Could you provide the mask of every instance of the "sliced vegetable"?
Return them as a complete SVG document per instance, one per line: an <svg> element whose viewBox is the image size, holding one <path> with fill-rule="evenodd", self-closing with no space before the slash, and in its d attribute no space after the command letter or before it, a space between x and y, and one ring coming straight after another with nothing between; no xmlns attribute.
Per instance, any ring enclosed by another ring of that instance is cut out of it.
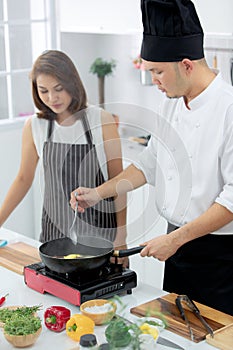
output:
<svg viewBox="0 0 233 350"><path fill-rule="evenodd" d="M152 335L155 340L158 338L159 332L157 327L149 324L147 322L145 323L144 323L139 327L143 334L148 334Z"/></svg>
<svg viewBox="0 0 233 350"><path fill-rule="evenodd" d="M44 321L47 328L51 330L56 332L60 332L64 330L66 327L66 323L70 318L71 313L69 309L65 307L61 306L51 306L45 310L44 317Z"/></svg>
<svg viewBox="0 0 233 350"><path fill-rule="evenodd" d="M0 298L0 306L5 302L6 298L9 294L8 292L6 295Z"/></svg>
<svg viewBox="0 0 233 350"><path fill-rule="evenodd" d="M69 337L75 341L79 341L81 336L85 334L93 334L94 332L94 328L95 324L93 320L88 317L84 315L79 314L75 314L71 316L71 318L67 321L66 326L66 332Z"/></svg>

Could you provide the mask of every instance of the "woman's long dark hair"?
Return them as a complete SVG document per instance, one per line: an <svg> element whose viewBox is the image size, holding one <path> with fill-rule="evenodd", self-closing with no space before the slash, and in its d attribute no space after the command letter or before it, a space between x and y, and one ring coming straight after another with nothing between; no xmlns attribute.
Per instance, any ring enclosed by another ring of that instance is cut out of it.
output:
<svg viewBox="0 0 233 350"><path fill-rule="evenodd" d="M86 92L83 85L79 75L75 66L69 57L64 53L60 51L56 50L48 50L42 54L38 57L34 64L30 75L32 84L32 94L35 105L39 111L37 114L39 118L49 119L56 118L56 114L48 107L42 102L39 96L38 92L37 83L37 79L38 75L43 74L51 75L56 78L63 87L70 95L72 99L71 103L68 109L72 114L81 110L87 107L87 99Z"/></svg>

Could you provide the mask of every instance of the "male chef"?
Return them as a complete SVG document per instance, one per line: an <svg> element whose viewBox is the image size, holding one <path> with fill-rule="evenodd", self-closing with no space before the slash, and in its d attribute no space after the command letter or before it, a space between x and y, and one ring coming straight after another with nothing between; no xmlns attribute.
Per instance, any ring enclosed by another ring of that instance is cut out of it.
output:
<svg viewBox="0 0 233 350"><path fill-rule="evenodd" d="M194 300L227 313L233 315L233 107L233 88L224 81L220 73L209 68L204 57L203 46L203 31L193 3L189 0L142 0L141 5L144 30L141 53L145 68L151 72L153 83L166 95L160 110L161 118L156 121L156 130L151 130L152 136L147 148L139 155L139 159L116 177L95 189L80 188L76 189L78 193L79 210L83 211L85 207L95 204L101 199L126 192L148 183L154 185L157 190L156 200L160 213L168 222L168 234L163 234L145 243L140 256L151 256L165 262L163 290L187 295ZM71 206L75 206L74 191L71 195Z"/></svg>

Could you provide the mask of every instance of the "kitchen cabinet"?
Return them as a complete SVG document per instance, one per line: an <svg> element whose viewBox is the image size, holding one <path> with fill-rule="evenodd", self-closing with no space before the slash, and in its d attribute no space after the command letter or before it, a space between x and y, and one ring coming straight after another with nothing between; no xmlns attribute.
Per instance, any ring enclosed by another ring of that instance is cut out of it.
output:
<svg viewBox="0 0 233 350"><path fill-rule="evenodd" d="M140 0L120 0L116 1L112 0L88 0L84 1L80 0L59 0L59 6L60 28L61 32L75 32L98 33L129 33L138 32L142 33L142 26L140 4ZM205 32L226 33L233 33L233 26L231 18L233 11L233 4L232 0L222 0L221 3L210 0L192 0L195 6L199 17Z"/></svg>
<svg viewBox="0 0 233 350"><path fill-rule="evenodd" d="M141 32L141 25L140 0L121 0L117 1L111 0L88 0L84 1L80 0L60 0L59 3L60 31L65 32L105 33L114 33L121 34L137 32Z"/></svg>

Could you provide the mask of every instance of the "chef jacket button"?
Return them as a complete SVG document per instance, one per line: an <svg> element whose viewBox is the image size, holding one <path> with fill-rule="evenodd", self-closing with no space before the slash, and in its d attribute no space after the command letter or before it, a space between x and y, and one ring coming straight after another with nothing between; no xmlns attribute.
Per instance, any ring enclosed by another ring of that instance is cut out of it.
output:
<svg viewBox="0 0 233 350"><path fill-rule="evenodd" d="M189 156L190 159L193 157L191 153Z"/></svg>
<svg viewBox="0 0 233 350"><path fill-rule="evenodd" d="M168 178L168 181L170 181L172 180L172 176L168 176L167 180Z"/></svg>
<svg viewBox="0 0 233 350"><path fill-rule="evenodd" d="M195 127L196 125L196 128L198 128L200 127L200 123L196 123Z"/></svg>
<svg viewBox="0 0 233 350"><path fill-rule="evenodd" d="M164 205L162 208L162 211L166 211L166 207Z"/></svg>

